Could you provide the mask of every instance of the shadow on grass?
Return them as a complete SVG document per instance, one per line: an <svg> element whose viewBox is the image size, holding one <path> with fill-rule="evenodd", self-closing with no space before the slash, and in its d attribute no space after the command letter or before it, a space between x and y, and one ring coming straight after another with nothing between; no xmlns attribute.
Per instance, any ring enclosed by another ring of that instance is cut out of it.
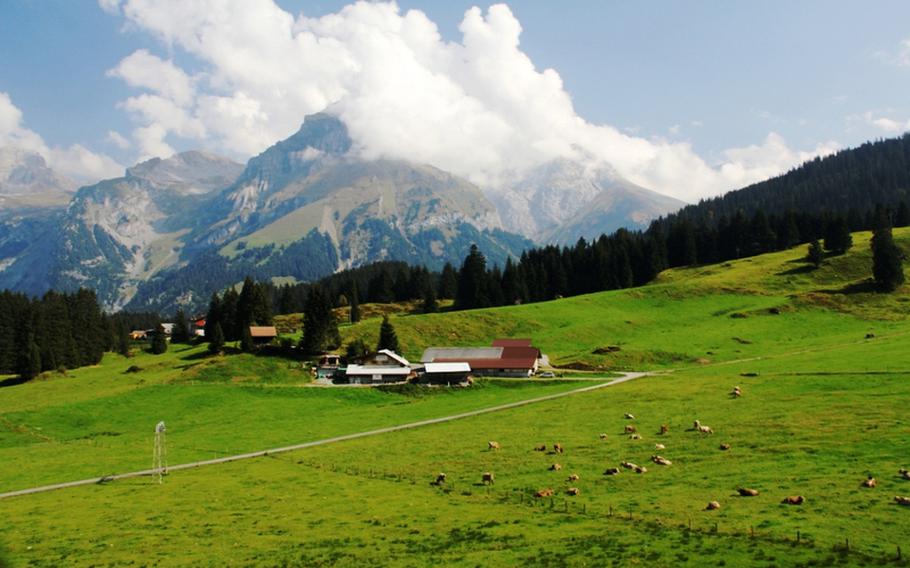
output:
<svg viewBox="0 0 910 568"><path fill-rule="evenodd" d="M11 377L0 381L0 388L7 387L15 386L23 384L28 380L21 377ZM0 564L0 568L4 565Z"/></svg>
<svg viewBox="0 0 910 568"><path fill-rule="evenodd" d="M873 280L869 279L863 281L847 285L843 287L835 289L821 289L816 291L819 293L833 295L837 294L846 295L859 294L863 293L868 294L880 292L880 289Z"/></svg>
<svg viewBox="0 0 910 568"><path fill-rule="evenodd" d="M784 271L778 272L777 275L782 276L792 275L805 274L812 272L818 268L811 264L806 264Z"/></svg>

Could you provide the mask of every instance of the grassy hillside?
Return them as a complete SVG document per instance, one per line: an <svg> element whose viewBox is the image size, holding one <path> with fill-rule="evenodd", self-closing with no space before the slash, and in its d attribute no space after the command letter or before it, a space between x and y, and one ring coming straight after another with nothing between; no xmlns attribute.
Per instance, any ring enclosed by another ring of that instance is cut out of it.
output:
<svg viewBox="0 0 910 568"><path fill-rule="evenodd" d="M410 357L427 345L486 343L497 335L530 336L558 363L676 370L591 392L443 424L173 474L160 486L147 477L1 500L0 554L15 566L106 565L501 565L568 566L585 565L716 566L907 565L906 532L910 509L894 504L893 495L910 495L910 482L898 478L897 469L910 467L910 336L907 332L907 287L891 295L870 294L862 285L868 271L867 236L855 235L855 249L812 272L802 269L800 249L717 266L670 271L652 286L525 306L438 315L395 315L392 319ZM579 387L579 382L488 381L473 389L423 391L309 387L309 376L296 362L243 355L210 358L199 348L172 348L165 356L107 357L102 365L0 390L0 491L150 467L153 424L162 418L168 422L169 461L175 463L301 442L444 415ZM375 341L378 318L343 328L346 339L361 335ZM649 467L646 474L602 475L624 460ZM565 454L533 451L536 444L564 444ZM690 429L697 418L716 432L703 436ZM643 439L634 441L622 432L627 423L636 425ZM805 495L803 506L781 505L784 496ZM735 495L741 485L761 491L756 498ZM879 479L877 489L859 487L868 474ZM480 484L483 471L495 472L495 486ZM653 453L672 460L670 467L650 463ZM430 484L440 470L449 476L443 487ZM592 351L610 344L621 350L599 356ZM536 499L535 491L554 488L554 498ZM728 395L734 384L743 387L742 399ZM703 510L711 499L722 503L719 511ZM910 230L895 231L906 248ZM564 493L571 484L581 489L575 498ZM498 440L501 451L487 450L488 440Z"/></svg>

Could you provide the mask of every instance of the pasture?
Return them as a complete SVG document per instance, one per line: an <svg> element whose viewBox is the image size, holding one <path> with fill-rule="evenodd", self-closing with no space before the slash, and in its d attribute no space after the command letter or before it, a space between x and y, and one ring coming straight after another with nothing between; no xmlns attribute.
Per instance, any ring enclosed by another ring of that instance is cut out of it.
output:
<svg viewBox="0 0 910 568"><path fill-rule="evenodd" d="M602 389L476 417L229 464L176 472L160 484L141 478L1 500L0 553L13 566L106 565L519 565L542 566L620 565L907 566L910 508L896 505L894 495L910 495L910 483L896 474L910 465L910 337L906 287L892 295L876 295L861 286L868 257L861 233L849 255L831 259L818 272L800 269L801 248L718 266L669 271L651 286L532 305L464 313L395 316L392 320L411 358L428 345L486 343L495 336L530 336L554 362L598 369L658 369L666 372ZM102 365L0 390L0 491L150 467L154 422L167 420L170 463L210 458L431 418L574 389L590 382L486 381L470 390L315 388L296 362L245 355L209 358L198 348L171 349L165 356L107 357ZM373 318L343 329L344 337L371 337L379 323ZM648 467L642 475L620 467L622 461ZM715 432L702 435L691 428L696 418ZM804 495L803 505L781 504L789 495ZM739 487L758 489L757 497L739 497ZM879 481L875 489L860 487L869 474ZM623 430L633 424L642 438L634 441ZM650 461L656 453L673 462L663 467ZM480 483L483 472L495 473L494 485ZM720 510L705 511L708 501L719 501ZM621 349L598 354L596 348L610 345ZM439 472L447 473L444 484L432 484ZM553 497L535 498L543 489L553 489ZM734 385L742 387L743 397L730 396ZM906 245L910 231L895 232Z"/></svg>

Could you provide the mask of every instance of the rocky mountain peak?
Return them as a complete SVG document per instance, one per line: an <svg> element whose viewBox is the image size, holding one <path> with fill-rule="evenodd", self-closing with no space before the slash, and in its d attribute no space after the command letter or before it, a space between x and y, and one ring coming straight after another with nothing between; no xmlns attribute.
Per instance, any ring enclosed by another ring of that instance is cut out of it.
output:
<svg viewBox="0 0 910 568"><path fill-rule="evenodd" d="M225 157L199 151L186 151L166 159L154 158L138 164L126 170L126 179L144 180L154 187L173 190L186 194L202 194L227 187L243 172L243 166Z"/></svg>

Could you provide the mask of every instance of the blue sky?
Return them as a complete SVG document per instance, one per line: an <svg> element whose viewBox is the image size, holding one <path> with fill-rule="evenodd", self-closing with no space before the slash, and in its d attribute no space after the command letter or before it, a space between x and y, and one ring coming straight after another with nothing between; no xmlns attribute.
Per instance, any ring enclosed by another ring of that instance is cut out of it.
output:
<svg viewBox="0 0 910 568"><path fill-rule="evenodd" d="M509 15L493 19L485 3L474 36L489 34L506 39L459 52L472 61L466 70L430 62L418 73L396 75L401 65L393 61L370 76L385 74L418 90L436 88L420 77L445 75L470 102L465 111L476 108L486 118L464 128L473 136L452 144L473 147L478 139L501 139L502 148L466 161L464 173L479 183L500 183L505 170L525 168L543 159L577 151L587 159L607 161L633 181L689 200L732 188L794 165L794 161L879 137L895 136L910 126L910 3L895 1L865 3L826 1L717 2L515 2L508 3ZM40 137L45 147L60 153L75 144L124 166L154 154L200 147L243 159L290 132L323 100L341 101L342 115L363 138L367 155L416 151L380 137L396 124L414 120L413 131L401 132L402 141L429 129L460 130L466 118L412 112L398 100L410 94L394 84L386 94L392 106L383 106L350 85L368 84L359 76L334 77L311 62L296 68L306 51L295 52L273 72L289 71L297 85L309 85L311 73L319 96L302 92L283 97L288 84L245 83L241 75L256 74L256 66L241 71L219 59L217 37L208 45L189 46L192 36L208 26L239 26L255 17L253 2L217 21L195 20L198 30L181 21L167 21L168 12L109 1L107 11L96 2L68 0L3 0L0 4L0 90L21 113L18 128ZM467 41L459 27L472 1L419 2L401 0L396 14L402 19L412 9L423 11L443 38L433 49ZM565 126L573 115L602 130L560 130L558 140L547 139L533 123L543 107L529 93L527 114L513 114L509 107L525 103L518 93L507 101L495 95L513 85L552 94L562 111L545 120ZM207 94L235 104L239 95L259 109L246 116L248 130L228 132L216 122L238 114L206 115ZM278 9L262 2L261 14L318 17L340 12L348 2L277 0ZM176 95L135 69L149 61L190 77L192 95ZM345 32L327 31L323 23L306 29L317 37L358 44L354 23L372 25L370 10L363 10L359 19L348 12ZM483 78L483 65L494 67L483 50L500 55L503 66L516 64L516 54L529 58L534 70ZM265 22L244 48L275 64L277 45L269 45ZM182 118L164 117L141 96L181 97ZM447 150L421 139L418 156L446 167L456 162ZM358 69L380 66L359 46L344 51ZM520 46L510 50L508 38L512 18L521 25ZM110 72L138 50L145 50L152 59L135 59L118 74ZM558 90L540 72L554 69L563 82ZM461 105L448 94L425 104ZM527 149L512 151L516 140L532 140ZM386 122L371 122L363 117L388 114ZM502 123L516 125L513 133L500 132ZM92 176L91 168L73 175Z"/></svg>

